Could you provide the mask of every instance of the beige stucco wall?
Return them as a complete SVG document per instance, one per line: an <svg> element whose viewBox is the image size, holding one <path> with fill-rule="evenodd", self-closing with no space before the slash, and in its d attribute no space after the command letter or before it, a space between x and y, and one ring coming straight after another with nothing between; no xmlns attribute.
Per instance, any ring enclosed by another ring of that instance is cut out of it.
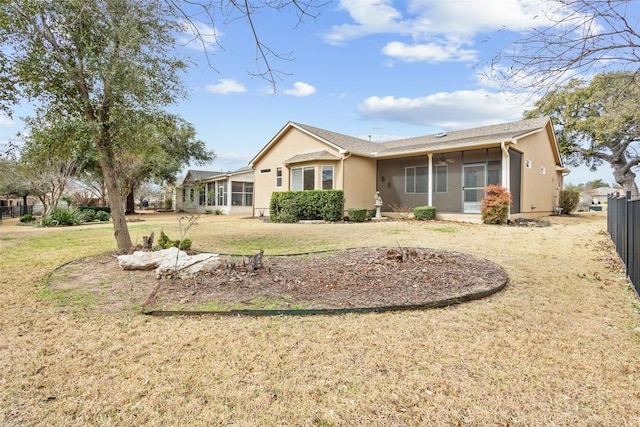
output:
<svg viewBox="0 0 640 427"><path fill-rule="evenodd" d="M345 212L352 208L365 208L373 210L375 208L376 176L376 160L368 158L352 155L344 160L344 177L341 176L345 198L345 202L344 206Z"/></svg>
<svg viewBox="0 0 640 427"><path fill-rule="evenodd" d="M316 152L324 150L341 158L341 155L337 149L314 138L295 128L291 128L274 144L264 154L255 164L254 187L254 215L269 215L269 207L272 191L290 191L290 168L309 166L316 166L316 188L321 188L321 165L334 165L334 189L342 189L342 178L341 161L316 161L300 163L288 167L283 163L288 159L300 154ZM282 187L276 187L276 171L278 167L282 167Z"/></svg>
<svg viewBox="0 0 640 427"><path fill-rule="evenodd" d="M552 147L545 132L539 132L517 141L515 148L522 152L521 213L553 213L558 201L559 192L562 187L562 175L556 171L556 160L553 154Z"/></svg>

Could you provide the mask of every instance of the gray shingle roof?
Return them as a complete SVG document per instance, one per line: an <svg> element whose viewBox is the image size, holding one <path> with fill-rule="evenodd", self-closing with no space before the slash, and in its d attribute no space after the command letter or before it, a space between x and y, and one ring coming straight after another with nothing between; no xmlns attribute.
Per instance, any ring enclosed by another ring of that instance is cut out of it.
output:
<svg viewBox="0 0 640 427"><path fill-rule="evenodd" d="M334 155L325 150L315 152L298 154L284 161L285 165L304 162L308 161L325 160L332 161L336 161L340 160L340 157Z"/></svg>
<svg viewBox="0 0 640 427"><path fill-rule="evenodd" d="M330 131L298 123L292 123L292 124L317 136L332 144L337 146L347 151L368 155L379 150L380 144L373 142Z"/></svg>
<svg viewBox="0 0 640 427"><path fill-rule="evenodd" d="M543 117L468 129L448 132L444 134L435 134L408 138L380 143L372 142L298 123L291 123L338 147L350 152L372 157L405 153L454 150L478 145L494 143L515 139L529 133L543 129L549 120L547 117Z"/></svg>

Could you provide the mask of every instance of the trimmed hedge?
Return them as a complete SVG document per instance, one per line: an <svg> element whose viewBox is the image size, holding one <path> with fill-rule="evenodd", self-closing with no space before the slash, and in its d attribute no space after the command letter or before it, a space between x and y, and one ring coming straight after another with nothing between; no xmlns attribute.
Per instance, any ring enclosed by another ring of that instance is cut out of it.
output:
<svg viewBox="0 0 640 427"><path fill-rule="evenodd" d="M418 220L432 220L436 218L436 208L433 206L418 206L413 209L414 218Z"/></svg>
<svg viewBox="0 0 640 427"><path fill-rule="evenodd" d="M342 218L344 199L344 194L342 190L307 190L299 191L273 192L270 201L270 220L273 222L279 222L292 223L301 220L314 220L337 221Z"/></svg>
<svg viewBox="0 0 640 427"><path fill-rule="evenodd" d="M367 214L367 209L365 208L350 208L349 210L348 208L348 213L349 221L358 222L363 222L366 220Z"/></svg>

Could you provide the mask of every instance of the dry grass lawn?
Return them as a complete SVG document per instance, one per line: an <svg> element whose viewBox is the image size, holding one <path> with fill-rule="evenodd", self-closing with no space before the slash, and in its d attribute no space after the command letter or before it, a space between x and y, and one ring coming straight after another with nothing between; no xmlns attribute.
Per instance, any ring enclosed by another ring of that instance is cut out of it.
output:
<svg viewBox="0 0 640 427"><path fill-rule="evenodd" d="M640 426L640 345L638 301L619 268L606 232L605 216L597 213L551 219L553 226L542 228L507 227L437 222L402 222L316 225L266 224L259 220L219 216L204 216L191 233L195 249L225 253L249 253L262 247L269 254L369 246L416 246L455 250L491 260L505 267L512 281L505 290L489 298L444 309L398 313L328 316L259 318L235 317L147 317L130 310L113 314L95 310L101 298L84 294L81 289L60 294L45 287L46 276L57 266L72 259L104 253L115 247L111 226L97 225L61 229L42 229L17 225L14 219L0 224L0 426L160 426L424 426ZM176 216L148 214L144 221L129 224L133 239L138 242L152 230L177 235Z"/></svg>

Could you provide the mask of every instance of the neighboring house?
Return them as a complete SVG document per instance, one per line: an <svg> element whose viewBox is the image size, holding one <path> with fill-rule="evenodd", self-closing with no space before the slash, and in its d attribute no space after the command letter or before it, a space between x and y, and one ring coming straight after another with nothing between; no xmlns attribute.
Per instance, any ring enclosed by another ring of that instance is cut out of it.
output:
<svg viewBox="0 0 640 427"><path fill-rule="evenodd" d="M345 211L353 207L373 209L375 192L379 191L384 203L383 211L390 211L397 207L435 206L438 214L480 214L484 186L497 183L508 188L512 195L511 213L521 216L533 216L555 212L564 175L570 171L563 166L550 118L540 118L451 132L377 143L293 122L287 123L250 162L255 172L254 214L268 213L271 193L275 191L323 189L339 189L344 191Z"/></svg>
<svg viewBox="0 0 640 427"><path fill-rule="evenodd" d="M225 214L253 214L253 189L254 173L251 168L246 167L232 172L221 172L189 170L180 185L176 187L173 199L175 204L174 209L188 211L214 211L219 210Z"/></svg>
<svg viewBox="0 0 640 427"><path fill-rule="evenodd" d="M610 194L615 194L616 192L620 192L620 194L624 194L624 190L608 187L601 187L593 189L584 191L587 195L589 203L594 205L598 205L607 203L608 198Z"/></svg>

